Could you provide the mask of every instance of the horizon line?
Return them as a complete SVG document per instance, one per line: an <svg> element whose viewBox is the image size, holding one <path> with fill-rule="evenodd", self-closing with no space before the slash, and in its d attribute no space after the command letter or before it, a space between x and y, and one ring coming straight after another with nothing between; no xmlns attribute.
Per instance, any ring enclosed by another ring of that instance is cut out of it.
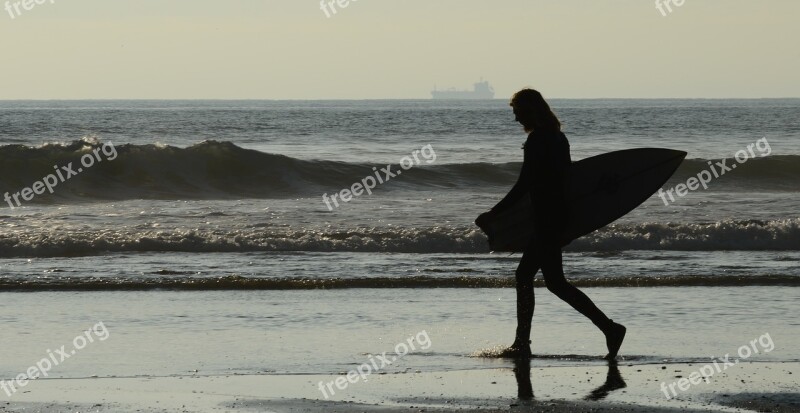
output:
<svg viewBox="0 0 800 413"><path fill-rule="evenodd" d="M449 102L504 101L509 99L502 98L482 99L443 99L421 98L281 98L277 99L273 98L17 98L0 99L0 102L45 101L416 101ZM800 99L799 97L645 97L560 97L548 97L547 100L793 100Z"/></svg>

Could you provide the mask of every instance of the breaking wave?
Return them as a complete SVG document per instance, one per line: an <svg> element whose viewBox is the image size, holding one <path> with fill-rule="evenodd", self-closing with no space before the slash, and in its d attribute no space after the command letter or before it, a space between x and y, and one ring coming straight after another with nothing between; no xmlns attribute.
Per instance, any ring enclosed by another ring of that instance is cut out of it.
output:
<svg viewBox="0 0 800 413"><path fill-rule="evenodd" d="M272 228L216 230L161 230L127 227L112 229L79 231L66 233L58 231L22 230L0 233L0 257L40 257L85 256L125 252L249 252L268 251L436 253L477 253L489 251L485 236L477 228L459 227L406 228L382 227L327 230ZM759 220L729 221L689 224L665 223L613 224L574 241L565 249L569 251L613 251L638 250L706 251L733 250L759 251L773 250L800 251L800 218L794 219L763 221Z"/></svg>

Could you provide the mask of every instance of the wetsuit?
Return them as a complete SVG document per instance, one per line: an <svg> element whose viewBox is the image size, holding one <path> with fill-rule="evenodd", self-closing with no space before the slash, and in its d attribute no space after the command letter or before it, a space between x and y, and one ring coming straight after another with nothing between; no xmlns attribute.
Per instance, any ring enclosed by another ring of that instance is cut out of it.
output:
<svg viewBox="0 0 800 413"><path fill-rule="evenodd" d="M567 223L568 211L566 199L571 163L568 140L562 132L534 132L529 135L524 146L524 160L520 175L514 187L491 211L498 212L512 205L522 197L530 194L532 205L532 222L534 229L532 238L525 250L516 271L517 309L518 322L516 342L528 344L534 305L533 278L540 268L548 289L588 318L602 330L606 330L612 323L594 304L589 298L565 279L562 267L561 244L560 235Z"/></svg>
<svg viewBox="0 0 800 413"><path fill-rule="evenodd" d="M569 143L565 135L560 132L555 133L531 133L525 143L524 148L524 160L518 180L508 194L494 207L492 211L501 211L512 205L525 195L530 195L532 203L532 222L535 229L534 234L534 240L538 243L560 242L559 236L567 221L567 212L566 191L569 180L571 161Z"/></svg>

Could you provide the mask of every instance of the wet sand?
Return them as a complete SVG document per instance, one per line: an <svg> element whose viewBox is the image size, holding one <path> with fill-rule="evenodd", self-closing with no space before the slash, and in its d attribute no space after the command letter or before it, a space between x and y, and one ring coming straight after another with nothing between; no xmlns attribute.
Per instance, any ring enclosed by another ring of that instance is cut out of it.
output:
<svg viewBox="0 0 800 413"><path fill-rule="evenodd" d="M799 388L797 380L800 362L773 362L741 363L735 368L714 375L709 383L701 382L668 401L659 387L662 382L671 382L698 369L698 364L624 364L617 367L581 366L532 368L527 376L524 361L515 368L481 369L441 372L382 374L369 376L367 381L352 383L326 400L318 388L319 382L333 380L338 376L304 375L243 375L61 379L43 379L32 382L20 392L0 402L0 412L221 412L225 411L260 412L342 412L475 411L564 412L571 411L616 412L715 411L724 412L757 410L779 412L797 411Z"/></svg>

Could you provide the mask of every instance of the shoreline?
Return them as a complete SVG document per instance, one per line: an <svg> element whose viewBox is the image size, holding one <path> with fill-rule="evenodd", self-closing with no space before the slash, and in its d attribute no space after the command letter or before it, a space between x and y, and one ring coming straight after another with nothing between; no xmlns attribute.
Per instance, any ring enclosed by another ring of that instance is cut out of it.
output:
<svg viewBox="0 0 800 413"><path fill-rule="evenodd" d="M796 411L800 403L796 371L800 371L800 362L748 362L714 376L710 382L693 386L669 401L659 389L661 383L675 380L698 368L698 364L630 364L603 366L573 366L525 368L526 361L518 361L513 368L479 369L419 373L415 372L370 375L367 380L349 385L326 400L318 389L318 382L336 379L336 375L239 375L115 378L44 379L33 381L11 397L0 393L0 412L70 412L79 411L102 412L195 412L217 411L324 412L336 411L389 412L412 411L530 411L567 412L578 408L594 412L743 411L746 407L782 412Z"/></svg>

